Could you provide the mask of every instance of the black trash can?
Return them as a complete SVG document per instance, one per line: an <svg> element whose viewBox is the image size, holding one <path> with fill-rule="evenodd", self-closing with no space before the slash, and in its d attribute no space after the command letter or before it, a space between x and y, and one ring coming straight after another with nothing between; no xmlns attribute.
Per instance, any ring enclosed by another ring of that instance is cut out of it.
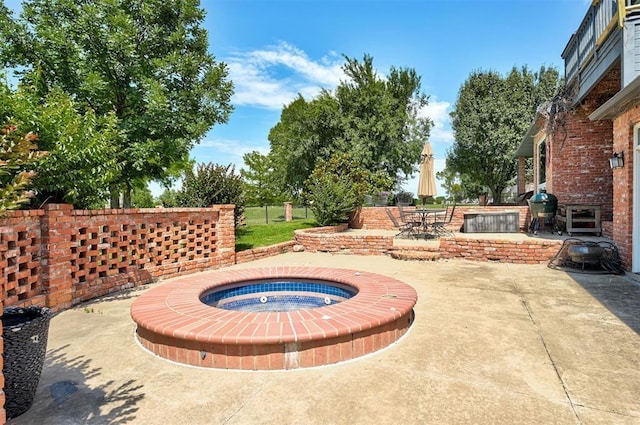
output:
<svg viewBox="0 0 640 425"><path fill-rule="evenodd" d="M48 308L33 306L24 308L8 307L4 309L2 316L4 347L4 359L3 372L5 380L5 407L7 418L14 418L26 412L32 406L45 358L51 312Z"/></svg>

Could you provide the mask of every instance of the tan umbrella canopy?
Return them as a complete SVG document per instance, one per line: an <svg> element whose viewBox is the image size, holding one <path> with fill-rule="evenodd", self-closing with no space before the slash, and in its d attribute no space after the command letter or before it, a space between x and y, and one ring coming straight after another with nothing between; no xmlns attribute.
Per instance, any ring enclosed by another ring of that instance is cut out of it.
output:
<svg viewBox="0 0 640 425"><path fill-rule="evenodd" d="M427 141L424 146L421 156L421 161L419 179L418 190L417 194L419 198L422 198L424 203L425 198L436 196L436 183L434 165L434 157L430 142Z"/></svg>

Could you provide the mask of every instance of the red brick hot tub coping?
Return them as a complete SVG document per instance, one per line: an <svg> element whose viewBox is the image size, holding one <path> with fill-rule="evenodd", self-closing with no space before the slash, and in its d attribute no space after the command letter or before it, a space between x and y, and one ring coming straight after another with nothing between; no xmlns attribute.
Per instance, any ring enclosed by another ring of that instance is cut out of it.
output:
<svg viewBox="0 0 640 425"><path fill-rule="evenodd" d="M181 277L149 290L132 303L131 315L137 326L137 338L143 347L155 354L169 360L196 366L231 369L260 370L292 369L330 364L355 358L374 352L390 345L407 332L413 320L413 309L418 296L412 287L394 278L377 274L353 270L315 267L283 267L276 267L215 271ZM244 282L272 278L325 280L355 287L358 292L354 297L337 304L317 308L284 312L248 312L224 310L207 305L200 301L201 295L213 289Z"/></svg>

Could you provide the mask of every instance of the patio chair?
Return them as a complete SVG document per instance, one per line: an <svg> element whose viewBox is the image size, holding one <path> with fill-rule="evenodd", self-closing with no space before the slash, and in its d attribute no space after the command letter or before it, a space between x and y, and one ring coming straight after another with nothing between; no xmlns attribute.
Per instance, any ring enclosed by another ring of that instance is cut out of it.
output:
<svg viewBox="0 0 640 425"><path fill-rule="evenodd" d="M417 237L417 230L418 226L414 220L404 221L402 211L400 215L402 222L399 222L392 212L391 208L385 208L386 212L393 224L396 228L401 229L399 233L394 236L397 237L401 237L405 236L412 237Z"/></svg>
<svg viewBox="0 0 640 425"><path fill-rule="evenodd" d="M437 236L453 236L453 232L448 228L454 214L456 206L455 202L452 204L447 204L444 214L436 214L433 222L429 223L428 224L431 229L432 233Z"/></svg>

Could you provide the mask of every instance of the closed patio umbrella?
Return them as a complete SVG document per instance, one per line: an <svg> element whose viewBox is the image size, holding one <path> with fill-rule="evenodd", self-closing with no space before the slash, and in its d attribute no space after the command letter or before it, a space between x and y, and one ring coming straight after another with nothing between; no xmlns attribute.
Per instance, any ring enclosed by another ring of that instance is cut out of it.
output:
<svg viewBox="0 0 640 425"><path fill-rule="evenodd" d="M424 146L421 156L421 161L417 196L422 199L424 204L426 198L436 196L436 185L434 165L434 157L430 142L427 141Z"/></svg>

